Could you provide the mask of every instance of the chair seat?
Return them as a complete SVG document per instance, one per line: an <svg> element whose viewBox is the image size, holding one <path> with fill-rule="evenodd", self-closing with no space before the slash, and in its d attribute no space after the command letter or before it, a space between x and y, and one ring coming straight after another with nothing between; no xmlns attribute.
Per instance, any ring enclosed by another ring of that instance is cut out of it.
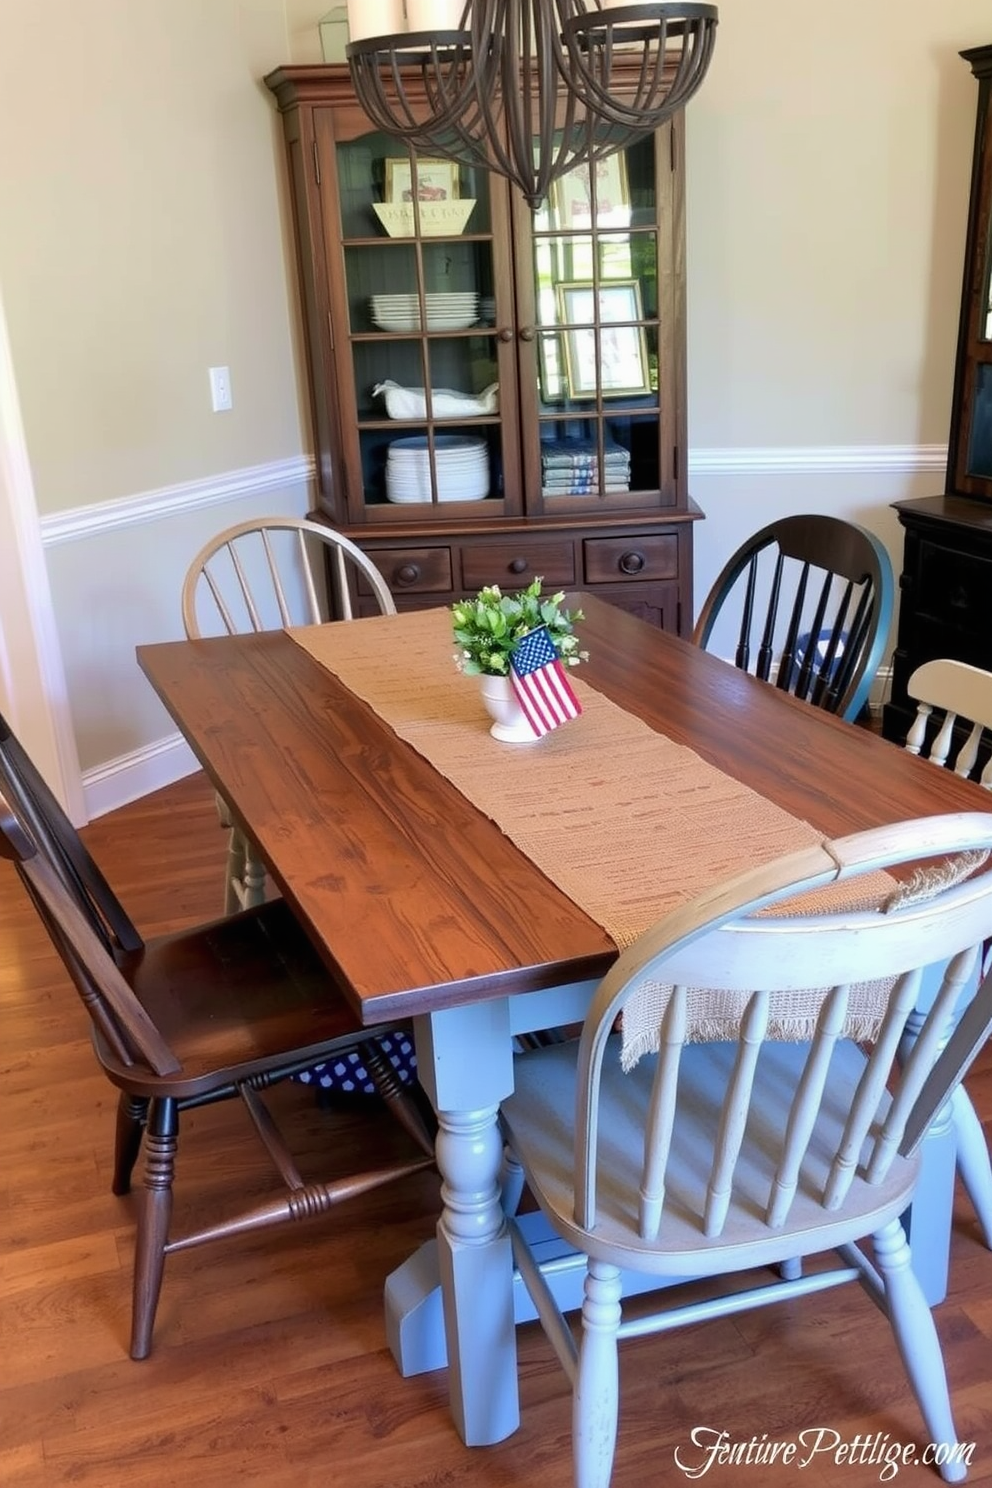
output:
<svg viewBox="0 0 992 1488"><path fill-rule="evenodd" d="M184 933L160 937L138 951L118 956L119 969L183 1066L179 1074L160 1077L125 1063L98 1037L98 1054L110 1077L121 1087L186 1098L284 1065L289 1054L295 1064L317 1062L341 1043L351 1049L364 1031L284 901L275 900Z"/></svg>
<svg viewBox="0 0 992 1488"><path fill-rule="evenodd" d="M654 1060L646 1057L628 1074L620 1069L620 1036L610 1038L602 1073L598 1160L597 1219L592 1235L573 1223L576 1043L549 1046L516 1058L514 1094L502 1104L502 1117L509 1140L526 1173L537 1179L538 1196L554 1228L580 1252L652 1275L710 1276L781 1261L801 1252L803 1233L812 1237L808 1253L827 1250L857 1238L904 1211L917 1176L918 1160L896 1158L884 1182L870 1185L857 1177L843 1205L843 1217L832 1223L819 1198L866 1060L857 1044L840 1040L834 1051L828 1086L803 1165L786 1236L780 1239L765 1223L761 1195L767 1196L791 1100L810 1047L806 1043L765 1043L761 1049L749 1122L734 1179L734 1191L723 1235L708 1241L697 1217L704 1212L706 1176L736 1051L735 1043L688 1044L682 1053L678 1103L666 1181L665 1211L658 1240L641 1240L636 1208Z"/></svg>

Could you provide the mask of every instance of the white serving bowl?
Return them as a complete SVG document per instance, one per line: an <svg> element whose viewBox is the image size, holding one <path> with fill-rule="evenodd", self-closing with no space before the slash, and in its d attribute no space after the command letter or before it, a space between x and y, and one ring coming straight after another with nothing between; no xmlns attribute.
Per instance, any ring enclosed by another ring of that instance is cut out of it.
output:
<svg viewBox="0 0 992 1488"><path fill-rule="evenodd" d="M445 202L420 202L420 234L425 237L458 235L463 232L476 203L476 199L455 199ZM415 235L413 202L396 203L372 203L373 209L388 235L392 237L407 237Z"/></svg>

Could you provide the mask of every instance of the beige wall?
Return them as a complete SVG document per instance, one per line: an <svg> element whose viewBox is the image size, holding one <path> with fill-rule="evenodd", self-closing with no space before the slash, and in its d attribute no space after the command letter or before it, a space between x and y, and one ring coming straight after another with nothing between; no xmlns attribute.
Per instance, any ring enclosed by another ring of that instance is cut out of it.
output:
<svg viewBox="0 0 992 1488"><path fill-rule="evenodd" d="M52 513L272 459L305 445L291 333L292 317L280 199L279 137L270 96L258 80L287 48L282 0L26 0L3 0L0 23L0 269L39 511ZM220 363L231 367L235 409L222 417L211 412L207 368Z"/></svg>
<svg viewBox="0 0 992 1488"><path fill-rule="evenodd" d="M0 0L0 277L38 506L45 519L296 457L309 450L278 117L260 77L278 63L320 61L317 24L327 0ZM742 535L783 509L827 509L865 521L885 537L898 564L901 540L889 502L940 488L939 473L870 473L871 461L821 472L802 452L942 444L946 440L976 88L958 49L992 41L989 0L837 0L827 8L785 0L723 0L715 63L688 116L690 438L693 450L727 455L691 481L708 519L697 527L697 596ZM236 500L171 519L65 540L49 550L54 599L82 765L91 772L155 745L172 727L133 665L133 644L179 633L178 582L184 564L210 532L244 513ZM799 452L788 475L734 467L739 449ZM229 415L210 412L207 367L230 366L235 408ZM308 495L299 481L251 504L304 511Z"/></svg>
<svg viewBox="0 0 992 1488"><path fill-rule="evenodd" d="M308 443L293 346L295 326L276 121L261 75L282 60L319 60L317 24L326 0L52 0L4 0L0 21L0 269L40 511L55 512L297 452ZM988 0L851 0L828 7L796 6L792 0L725 0L712 73L689 111L690 414L692 442L699 447L912 443L945 439L975 88L956 50L992 35ZM210 412L206 368L219 362L231 366L236 408L229 416Z"/></svg>
<svg viewBox="0 0 992 1488"><path fill-rule="evenodd" d="M336 0L285 0L286 29L289 48L286 59L296 64L321 63L322 57L318 26L319 20L333 8Z"/></svg>
<svg viewBox="0 0 992 1488"><path fill-rule="evenodd" d="M992 41L992 9L986 0L835 0L829 5L798 4L791 0L724 0L711 74L687 114L690 338L690 437L700 447L930 443L946 441L977 87L958 50Z"/></svg>

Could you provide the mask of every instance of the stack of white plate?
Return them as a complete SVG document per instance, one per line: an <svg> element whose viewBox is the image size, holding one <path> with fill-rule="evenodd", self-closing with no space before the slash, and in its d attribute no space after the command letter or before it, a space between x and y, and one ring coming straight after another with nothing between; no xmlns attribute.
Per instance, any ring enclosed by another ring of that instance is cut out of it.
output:
<svg viewBox="0 0 992 1488"><path fill-rule="evenodd" d="M429 292L424 295L426 318L426 329L430 331L452 331L468 328L478 320L478 294L474 292ZM370 297L371 316L375 325L383 330L399 333L421 330L419 300L417 294L381 294Z"/></svg>
<svg viewBox="0 0 992 1488"><path fill-rule="evenodd" d="M488 450L485 440L479 437L437 433L434 438L434 458L438 502L482 500L489 494L490 479ZM427 436L413 436L390 442L386 465L386 490L389 501L404 504L430 502L432 498L430 455Z"/></svg>

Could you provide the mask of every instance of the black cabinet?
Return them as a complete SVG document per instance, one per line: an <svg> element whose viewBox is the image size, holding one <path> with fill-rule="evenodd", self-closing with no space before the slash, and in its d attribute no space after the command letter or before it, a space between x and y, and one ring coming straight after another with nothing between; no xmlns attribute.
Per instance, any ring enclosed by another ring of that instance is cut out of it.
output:
<svg viewBox="0 0 992 1488"><path fill-rule="evenodd" d="M904 530L904 561L900 579L901 601L897 645L894 653L891 697L883 712L883 731L886 737L903 743L917 708L905 691L909 677L925 661L948 656L992 671L992 503L948 495L894 503Z"/></svg>
<svg viewBox="0 0 992 1488"><path fill-rule="evenodd" d="M946 491L992 501L992 44L962 53L980 83L954 389Z"/></svg>
<svg viewBox="0 0 992 1488"><path fill-rule="evenodd" d="M944 495L894 503L905 532L899 625L893 667L891 698L882 715L885 737L902 742L916 712L905 690L909 678L919 664L946 656L992 671L992 44L961 53L980 83L946 479Z"/></svg>

